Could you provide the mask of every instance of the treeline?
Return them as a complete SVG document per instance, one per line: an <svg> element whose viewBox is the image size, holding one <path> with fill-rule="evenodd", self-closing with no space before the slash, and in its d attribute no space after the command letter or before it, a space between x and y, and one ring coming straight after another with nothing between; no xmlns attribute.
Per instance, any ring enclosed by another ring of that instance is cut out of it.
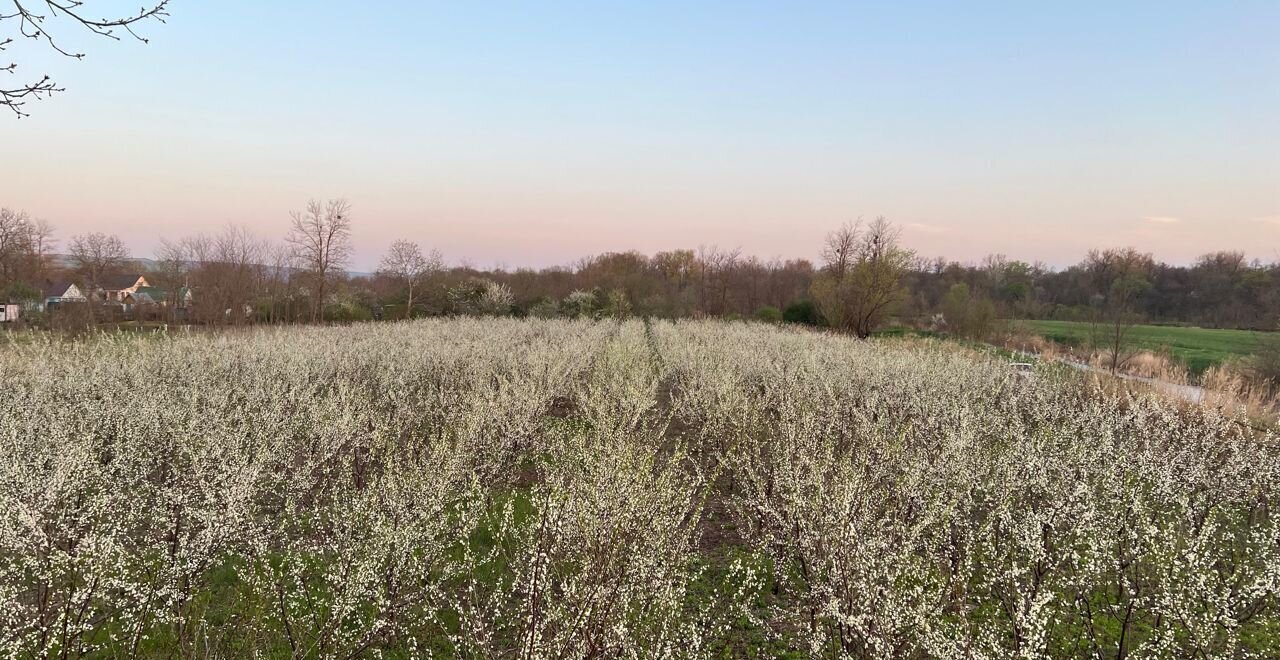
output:
<svg viewBox="0 0 1280 660"><path fill-rule="evenodd" d="M1068 320L1088 320L1111 293L1118 274L1123 273L1132 289L1134 310L1150 323L1188 324L1214 328L1275 329L1280 322L1280 262L1250 261L1242 251L1207 252L1186 267L1156 261L1151 254L1128 248L1090 251L1082 261L1060 271L994 254L979 264L964 264L938 259L917 262L907 276L907 286L912 293L903 310L907 315L920 315L936 309L954 285L963 284L978 295L993 301L1002 317Z"/></svg>
<svg viewBox="0 0 1280 660"><path fill-rule="evenodd" d="M282 241L269 241L237 226L218 233L166 238L144 272L117 237L97 233L71 237L65 259L54 258L57 243L51 226L20 212L0 209L0 303L39 300L44 283L64 277L91 291L112 274L142 274L169 297L148 313L159 319L201 323L339 321L466 313L546 316L589 316L730 317L831 325L863 336L887 322L939 327L966 334L981 334L983 326L998 318L1093 320L1122 313L1148 322L1274 330L1280 322L1280 263L1248 260L1242 252L1207 253L1188 266L1165 264L1133 248L1091 251L1080 263L1060 270L995 254L976 264L920 257L901 245L897 230L885 219L842 226L827 237L818 263L803 259L763 259L720 247L670 250L648 256L634 251L605 253L562 267L504 270L445 265L444 257L407 239L392 243L375 275L350 277L352 217L350 204L313 202L292 217Z"/></svg>

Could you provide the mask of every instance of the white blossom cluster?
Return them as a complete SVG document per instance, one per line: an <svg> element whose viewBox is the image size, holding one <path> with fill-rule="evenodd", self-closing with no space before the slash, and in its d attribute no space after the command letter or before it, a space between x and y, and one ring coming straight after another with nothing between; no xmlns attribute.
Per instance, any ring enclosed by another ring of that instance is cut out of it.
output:
<svg viewBox="0 0 1280 660"><path fill-rule="evenodd" d="M137 338L106 336L76 343L32 340L0 349L0 656L48 656L676 658L796 653L820 657L1269 657L1280 653L1280 527L1271 514L1280 500L1280 449L1276 440L1219 414L1161 398L1107 393L1068 373L1025 380L943 343L871 342L757 324L462 319Z"/></svg>
<svg viewBox="0 0 1280 660"><path fill-rule="evenodd" d="M748 327L693 324L659 329L665 360L676 368L677 408L734 483L729 496L750 544L771 560L776 597L760 623L815 657L1276 657L1280 648L1276 595L1280 585L1280 525L1272 514L1280 500L1280 447L1274 434L1262 435L1214 412L1153 395L1116 398L1072 374L1046 374L1032 381L938 343L903 345Z"/></svg>

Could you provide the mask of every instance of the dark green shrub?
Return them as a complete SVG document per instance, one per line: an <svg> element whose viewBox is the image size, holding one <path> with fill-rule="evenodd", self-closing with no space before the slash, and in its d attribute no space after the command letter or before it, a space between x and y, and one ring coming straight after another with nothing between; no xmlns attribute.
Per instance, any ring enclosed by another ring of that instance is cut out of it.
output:
<svg viewBox="0 0 1280 660"><path fill-rule="evenodd" d="M371 310L363 306L350 301L344 301L334 304L328 305L325 310L324 316L327 321L341 323L373 320L373 314Z"/></svg>
<svg viewBox="0 0 1280 660"><path fill-rule="evenodd" d="M782 314L783 322L792 323L814 326L821 326L821 317L815 304L809 300L806 299L793 302L786 307Z"/></svg>
<svg viewBox="0 0 1280 660"><path fill-rule="evenodd" d="M781 310L771 306L765 306L758 309L755 313L755 318L759 321L776 324L783 322L783 314Z"/></svg>

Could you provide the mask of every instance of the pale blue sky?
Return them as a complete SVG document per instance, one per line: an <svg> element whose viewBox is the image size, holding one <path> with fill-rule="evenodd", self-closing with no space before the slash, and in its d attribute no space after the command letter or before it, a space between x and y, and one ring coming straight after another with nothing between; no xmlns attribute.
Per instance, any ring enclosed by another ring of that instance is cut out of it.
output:
<svg viewBox="0 0 1280 660"><path fill-rule="evenodd" d="M69 91L29 107L32 118L0 118L0 205L19 207L56 224L64 237L90 229L115 231L140 255L149 255L160 238L237 222L273 239L284 233L289 211L312 197L346 196L356 208L357 269L371 267L390 240L404 236L480 265L548 265L603 251L719 244L763 256L814 257L824 232L848 218L884 214L905 227L904 240L921 253L972 261L992 251L1061 265L1076 261L1090 246L1134 245L1176 262L1210 249L1238 248L1263 259L1280 258L1280 2L982 3L594 3L273 2L175 0L169 24L145 26L151 45L68 39L90 54L84 61L59 60L23 43L9 52L30 75L48 71ZM90 6L135 8L137 3L90 0Z"/></svg>

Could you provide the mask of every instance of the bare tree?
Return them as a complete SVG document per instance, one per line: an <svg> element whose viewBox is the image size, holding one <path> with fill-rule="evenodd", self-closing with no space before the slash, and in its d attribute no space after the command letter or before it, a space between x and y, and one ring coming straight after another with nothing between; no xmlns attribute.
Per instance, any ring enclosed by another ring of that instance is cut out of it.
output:
<svg viewBox="0 0 1280 660"><path fill-rule="evenodd" d="M190 287L192 291L191 313L202 322L238 324L248 321L255 302L259 299L268 268L261 263L268 253L268 244L246 228L229 225L216 235L194 235L176 242L164 241L157 255L171 293L182 296L181 287ZM181 297L170 297L175 308L186 303Z"/></svg>
<svg viewBox="0 0 1280 660"><path fill-rule="evenodd" d="M706 314L719 315L727 312L730 287L729 276L737 267L742 254L740 248L727 250L714 246L699 246L695 263L699 276L699 311Z"/></svg>
<svg viewBox="0 0 1280 660"><path fill-rule="evenodd" d="M137 13L111 18L88 18L85 0L33 0L29 2L10 0L2 4L11 9L0 9L0 26L10 27L9 36L0 36L0 53L14 43L14 35L44 42L54 51L69 58L82 59L85 54L65 49L51 32L51 26L59 21L68 26L78 25L94 34L118 41L122 32L144 43L149 41L134 31L136 25L148 20L164 22L168 15L169 0L161 0L153 5L142 7ZM0 87L0 106L6 106L19 117L28 115L22 108L29 99L40 99L62 90L47 74L36 80L31 80L12 88ZM16 61L0 67L0 72L16 73L18 66Z"/></svg>
<svg viewBox="0 0 1280 660"><path fill-rule="evenodd" d="M1095 287L1090 315L1091 343L1104 353L1109 371L1114 374L1124 368L1139 351L1131 345L1131 330L1142 320L1137 308L1138 299L1150 288L1150 275L1154 269L1154 260L1150 254L1142 253L1133 248L1101 250L1090 250L1083 264Z"/></svg>
<svg viewBox="0 0 1280 660"><path fill-rule="evenodd" d="M310 200L305 211L292 213L292 227L285 241L293 248L300 269L306 274L312 293L312 321L322 320L328 280L347 265L351 253L350 236L351 223L350 214L350 204L345 200L330 200L324 204L316 200Z"/></svg>
<svg viewBox="0 0 1280 660"><path fill-rule="evenodd" d="M267 244L244 227L228 226L219 234L210 239L213 260L201 272L203 285L216 295L211 302L216 302L216 310L222 313L222 322L238 324L249 320L253 304L257 297L264 268L260 263L267 250Z"/></svg>
<svg viewBox="0 0 1280 660"><path fill-rule="evenodd" d="M130 257L128 250L117 236L96 232L72 237L70 252L75 263L79 278L84 286L84 293L89 301L86 311L90 322L94 320L96 306L95 297L100 284L106 276L117 274L122 270Z"/></svg>
<svg viewBox="0 0 1280 660"><path fill-rule="evenodd" d="M846 222L838 229L828 234L821 255L829 272L837 278L842 278L846 275L854 260L861 232L861 218L854 222Z"/></svg>
<svg viewBox="0 0 1280 660"><path fill-rule="evenodd" d="M27 213L0 207L0 288L10 285L22 277L32 257L34 249L34 225Z"/></svg>
<svg viewBox="0 0 1280 660"><path fill-rule="evenodd" d="M411 318L414 299L414 288L425 277L431 273L440 270L442 263L440 252L433 250L425 256L417 243L405 240L398 240L393 243L381 263L380 270L383 274L399 281L407 288L407 298L405 318Z"/></svg>
<svg viewBox="0 0 1280 660"><path fill-rule="evenodd" d="M181 241L175 242L163 238L156 254L156 263L150 278L167 292L166 309L170 322L178 321L179 308L183 306L183 290L189 287L190 259L185 243Z"/></svg>
<svg viewBox="0 0 1280 660"><path fill-rule="evenodd" d="M33 224L31 232L32 248L35 259L35 269L34 276L38 279L43 278L49 266L49 259L57 244L54 226L46 220L36 219Z"/></svg>
<svg viewBox="0 0 1280 660"><path fill-rule="evenodd" d="M17 286L28 289L43 278L49 253L54 245L53 228L48 222L31 218L26 212L0 208L0 288Z"/></svg>
<svg viewBox="0 0 1280 660"><path fill-rule="evenodd" d="M864 339L880 325L903 296L902 278L912 263L912 252L898 246L899 230L881 215L864 229L857 224L845 226L828 236L825 250L826 268L812 283L811 293L819 309L832 327L854 333Z"/></svg>
<svg viewBox="0 0 1280 660"><path fill-rule="evenodd" d="M289 321L293 319L290 290L291 278L295 271L296 258L292 247L286 244L269 244L267 247L264 276L264 291L268 300L268 321L274 323L282 320ZM284 310L278 308L283 302Z"/></svg>
<svg viewBox="0 0 1280 660"><path fill-rule="evenodd" d="M130 257L128 250L117 236L96 232L72 237L70 253L89 291L93 291L105 276L117 273L123 269Z"/></svg>

